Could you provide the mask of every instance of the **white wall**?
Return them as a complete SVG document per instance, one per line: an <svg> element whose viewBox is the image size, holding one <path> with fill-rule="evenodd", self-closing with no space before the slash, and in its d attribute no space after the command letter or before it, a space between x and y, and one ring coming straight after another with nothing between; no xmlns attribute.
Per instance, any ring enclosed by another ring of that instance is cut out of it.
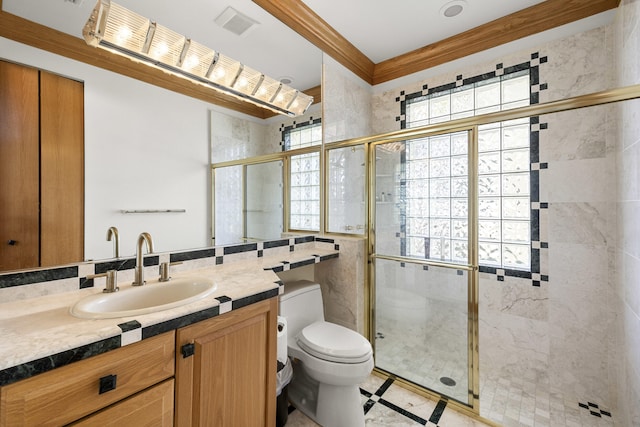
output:
<svg viewBox="0 0 640 427"><path fill-rule="evenodd" d="M122 255L135 254L135 240L141 231L151 232L156 252L207 246L210 244L210 229L209 118L209 110L217 107L207 103L6 39L0 38L0 58L36 67L73 78L84 82L85 102L85 258L90 259L110 258L113 252L112 243L106 240L106 231L112 225L120 229ZM186 209L186 213L156 214L121 214L122 209Z"/></svg>

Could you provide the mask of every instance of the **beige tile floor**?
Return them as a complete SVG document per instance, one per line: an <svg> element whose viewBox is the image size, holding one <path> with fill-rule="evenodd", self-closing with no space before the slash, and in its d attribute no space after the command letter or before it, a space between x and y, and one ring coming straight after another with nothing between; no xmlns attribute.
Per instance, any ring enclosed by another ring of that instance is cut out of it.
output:
<svg viewBox="0 0 640 427"><path fill-rule="evenodd" d="M387 426L402 427L406 426L471 427L483 427L489 425L468 417L446 406L444 401L440 403L418 395L394 383L376 375L372 374L365 383L361 384L363 406L367 411L365 415L365 422L367 426ZM319 426L298 410L293 410L288 417L286 427L314 427Z"/></svg>
<svg viewBox="0 0 640 427"><path fill-rule="evenodd" d="M394 426L403 427L407 426L470 427L483 427L491 425L471 418L439 402L423 397L379 376L373 374L360 386L362 393L362 404L367 411L365 415L366 426ZM566 401L560 396L555 395L545 399L539 393L535 395L536 407L533 416L527 416L532 411L517 411L517 417L512 417L508 410L513 401L513 388L510 388L508 403L503 411L498 411L497 399L488 397L483 400L481 395L481 405L485 405L486 410L481 412L488 414L491 421L497 425L508 427L532 426L537 427L565 426L570 427L610 427L614 425L613 419L607 416L595 417L592 413L596 409L579 407L574 400ZM286 427L318 427L318 425L298 410L294 410L289 414ZM503 388L499 387L495 395L500 395ZM544 407L544 400L548 407Z"/></svg>

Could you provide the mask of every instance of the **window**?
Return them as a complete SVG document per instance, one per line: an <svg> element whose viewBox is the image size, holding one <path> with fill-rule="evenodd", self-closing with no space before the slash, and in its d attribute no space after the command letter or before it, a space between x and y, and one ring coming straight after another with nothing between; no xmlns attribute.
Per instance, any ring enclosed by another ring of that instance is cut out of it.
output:
<svg viewBox="0 0 640 427"><path fill-rule="evenodd" d="M481 266L529 271L531 267L530 168L530 126L529 118L480 126L478 130L479 144L478 184L479 236L479 261ZM405 255L467 261L467 133L459 133L432 137L408 142L406 147L405 172L406 184L405 241L403 246ZM425 95L408 96L404 104L407 128L523 106L530 104L530 72L526 69L486 79L477 79L472 83L432 90Z"/></svg>
<svg viewBox="0 0 640 427"><path fill-rule="evenodd" d="M289 229L300 230L319 231L320 227L320 152L307 153L309 154L293 155L290 159L290 206ZM322 143L322 128L320 119L316 119L307 124L286 127L283 132L284 151L319 145Z"/></svg>

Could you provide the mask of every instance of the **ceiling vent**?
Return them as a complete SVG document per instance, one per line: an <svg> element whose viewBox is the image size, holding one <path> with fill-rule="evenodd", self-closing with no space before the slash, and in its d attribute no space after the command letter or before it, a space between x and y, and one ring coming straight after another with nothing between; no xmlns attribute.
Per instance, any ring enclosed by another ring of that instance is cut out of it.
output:
<svg viewBox="0 0 640 427"><path fill-rule="evenodd" d="M215 19L215 22L223 28L239 36L246 34L251 28L259 24L260 23L241 13L229 6Z"/></svg>

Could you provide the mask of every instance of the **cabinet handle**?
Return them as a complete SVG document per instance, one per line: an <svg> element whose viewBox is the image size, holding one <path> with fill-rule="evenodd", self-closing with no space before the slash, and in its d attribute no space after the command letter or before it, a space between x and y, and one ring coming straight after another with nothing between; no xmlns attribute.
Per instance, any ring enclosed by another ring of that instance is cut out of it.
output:
<svg viewBox="0 0 640 427"><path fill-rule="evenodd" d="M181 351L183 358L186 358L194 355L195 351L195 345L192 343L187 343L189 344L185 344L181 347Z"/></svg>
<svg viewBox="0 0 640 427"><path fill-rule="evenodd" d="M116 385L117 375L108 375L101 378L100 379L99 390L99 394L102 394L115 389Z"/></svg>
<svg viewBox="0 0 640 427"><path fill-rule="evenodd" d="M12 246L16 245L17 241L16 241L12 239L11 238L8 242L7 241L8 245Z"/></svg>

